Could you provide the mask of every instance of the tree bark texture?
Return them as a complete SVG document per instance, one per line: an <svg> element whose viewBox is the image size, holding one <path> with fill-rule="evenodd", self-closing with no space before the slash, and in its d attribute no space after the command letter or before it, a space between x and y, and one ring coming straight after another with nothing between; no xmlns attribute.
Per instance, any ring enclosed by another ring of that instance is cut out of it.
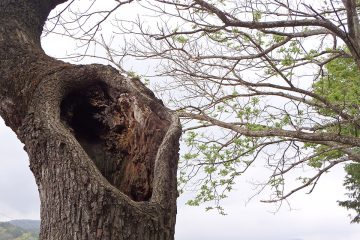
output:
<svg viewBox="0 0 360 240"><path fill-rule="evenodd" d="M176 177L179 143L181 131L177 116L169 110L137 79L126 78L110 66L96 65L72 65L52 58L46 55L41 48L40 37L44 23L50 11L65 0L0 0L0 114L24 144L30 159L30 167L35 177L39 189L41 204L41 228L40 239L53 240L83 239L150 240L166 240L173 239L176 214L176 202L177 194Z"/></svg>

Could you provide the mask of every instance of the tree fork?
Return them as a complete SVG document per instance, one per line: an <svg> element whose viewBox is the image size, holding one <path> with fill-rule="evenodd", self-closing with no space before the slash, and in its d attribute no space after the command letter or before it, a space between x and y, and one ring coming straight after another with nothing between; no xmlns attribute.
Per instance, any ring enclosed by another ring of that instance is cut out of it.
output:
<svg viewBox="0 0 360 240"><path fill-rule="evenodd" d="M56 60L46 55L41 48L40 39L43 25L50 11L64 0L47 1L43 0L0 0L0 113L8 126L12 128L23 143L30 159L30 167L35 177L39 189L41 204L41 239L143 239L166 240L174 238L177 190L176 180L179 140L181 132L178 117L164 106L138 79L130 79L123 76L110 66L96 65L73 65Z"/></svg>

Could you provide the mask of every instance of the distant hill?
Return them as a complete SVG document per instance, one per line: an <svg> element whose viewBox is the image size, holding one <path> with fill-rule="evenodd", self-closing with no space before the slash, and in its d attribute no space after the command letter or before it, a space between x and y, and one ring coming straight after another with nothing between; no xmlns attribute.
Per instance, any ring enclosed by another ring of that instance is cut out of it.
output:
<svg viewBox="0 0 360 240"><path fill-rule="evenodd" d="M39 238L40 221L36 220L11 220L13 221L5 222L0 222L0 240L38 240Z"/></svg>
<svg viewBox="0 0 360 240"><path fill-rule="evenodd" d="M9 223L18 227L22 228L22 229L37 233L39 233L40 227L40 221L38 220L12 220L7 223Z"/></svg>

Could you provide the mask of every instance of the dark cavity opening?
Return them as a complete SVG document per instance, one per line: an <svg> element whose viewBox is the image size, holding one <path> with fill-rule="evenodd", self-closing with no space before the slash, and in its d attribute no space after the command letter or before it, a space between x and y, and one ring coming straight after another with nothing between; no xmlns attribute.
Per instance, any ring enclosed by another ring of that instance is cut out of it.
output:
<svg viewBox="0 0 360 240"><path fill-rule="evenodd" d="M146 106L140 107L135 96L125 93L110 96L108 87L103 84L99 83L82 89L72 92L65 97L61 104L61 119L65 125L69 127L78 141L103 175L109 182L131 198L136 201L147 201L151 198L153 177L154 162L157 150L167 129L168 123L161 119Z"/></svg>

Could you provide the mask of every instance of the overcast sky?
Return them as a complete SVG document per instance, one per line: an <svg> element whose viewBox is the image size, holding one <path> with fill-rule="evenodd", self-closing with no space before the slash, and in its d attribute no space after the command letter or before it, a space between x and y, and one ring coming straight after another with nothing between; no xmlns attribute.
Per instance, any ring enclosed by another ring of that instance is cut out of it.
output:
<svg viewBox="0 0 360 240"><path fill-rule="evenodd" d="M332 171L321 179L315 192L309 196L302 192L290 199L293 210L291 211L286 207L281 208L279 212L273 215L274 206L260 203L257 198L246 204L247 199L252 195L251 186L246 182L252 177L250 175L241 179L235 190L223 205L228 215L224 216L220 215L215 212L205 212L203 207L189 207L183 203L192 195L188 192L180 197L178 203L178 213L176 235L176 240L193 240L197 239L216 240L224 239L229 240L352 240L360 240L360 225L350 224L349 212L337 205L336 201L344 198L344 190L342 186L344 172L340 167ZM15 219L39 219L39 201L37 188L33 177L28 165L28 158L21 144L12 131L4 125L0 118L0 221ZM45 40L44 47L53 56L62 55L70 42L62 38L50 37ZM255 170L248 174L261 174L261 171Z"/></svg>

